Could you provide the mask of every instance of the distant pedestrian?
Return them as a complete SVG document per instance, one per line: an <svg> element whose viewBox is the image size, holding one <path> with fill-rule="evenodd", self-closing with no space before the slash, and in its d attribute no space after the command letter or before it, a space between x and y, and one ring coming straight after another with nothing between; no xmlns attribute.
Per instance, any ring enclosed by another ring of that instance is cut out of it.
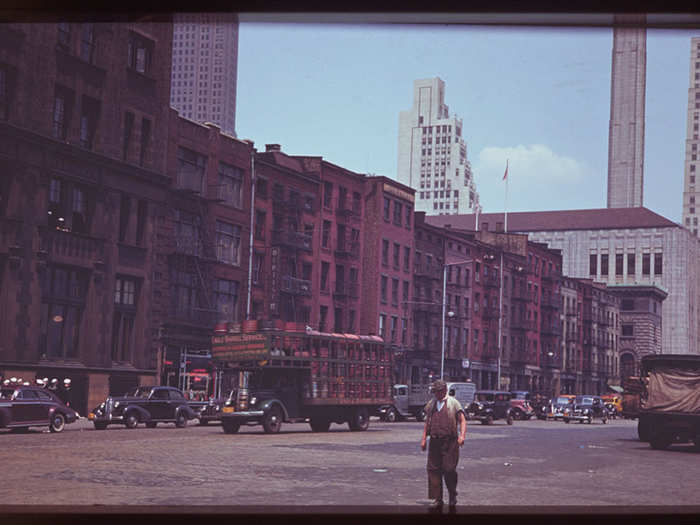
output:
<svg viewBox="0 0 700 525"><path fill-rule="evenodd" d="M457 486L458 476L456 470L459 459L459 449L465 441L467 425L464 410L460 403L452 396L447 396L447 384L441 380L436 380L432 385L431 390L435 397L429 401L425 408L426 420L421 441L421 450L426 451L426 439L430 436L427 462L428 484L428 498L433 500L432 508L437 511L441 510L444 504L443 497L443 478L447 487L450 508L455 508L457 500Z"/></svg>

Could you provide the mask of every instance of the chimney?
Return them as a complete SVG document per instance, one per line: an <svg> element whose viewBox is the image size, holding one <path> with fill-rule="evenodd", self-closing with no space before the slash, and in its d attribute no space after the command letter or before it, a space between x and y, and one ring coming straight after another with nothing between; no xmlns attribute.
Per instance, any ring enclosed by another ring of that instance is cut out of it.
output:
<svg viewBox="0 0 700 525"><path fill-rule="evenodd" d="M266 144L266 152L281 152L281 146L278 144Z"/></svg>

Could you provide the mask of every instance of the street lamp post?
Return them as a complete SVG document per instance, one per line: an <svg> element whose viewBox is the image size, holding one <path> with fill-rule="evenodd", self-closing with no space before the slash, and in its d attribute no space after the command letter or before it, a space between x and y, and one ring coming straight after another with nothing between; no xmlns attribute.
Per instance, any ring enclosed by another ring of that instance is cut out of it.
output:
<svg viewBox="0 0 700 525"><path fill-rule="evenodd" d="M470 263L474 261L473 259L469 259L451 263L445 263L443 266L443 279L442 302L442 318L441 322L442 326L441 347L441 364L440 379L444 381L445 342L445 336L446 326L445 322L446 316L446 286L447 270L448 266L464 264Z"/></svg>

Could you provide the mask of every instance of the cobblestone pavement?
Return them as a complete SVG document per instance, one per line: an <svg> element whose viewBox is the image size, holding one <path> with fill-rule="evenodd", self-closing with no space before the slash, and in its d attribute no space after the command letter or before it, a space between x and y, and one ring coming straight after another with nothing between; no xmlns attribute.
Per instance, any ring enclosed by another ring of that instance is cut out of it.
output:
<svg viewBox="0 0 700 525"><path fill-rule="evenodd" d="M198 426L192 421L185 430L162 424L157 429L113 427L97 432L84 420L55 435L40 427L21 434L0 430L0 463L4 467L0 483L0 505L61 504L73 508L95 509L94 505L143 506L205 506L210 510L219 508L273 511L294 505L344 509L358 505L389 509L423 509L427 502L426 454L418 448L423 425L416 422L386 423L373 420L367 432L350 432L346 425L332 425L329 433L312 433L307 424L285 424L277 435L265 435L259 426L243 427L237 435L225 435L219 425ZM667 509L700 504L697 482L700 477L700 455L689 447L679 446L660 452L637 440L636 421L619 420L589 425L533 420L508 426L498 421L490 427L470 422L459 468L459 511L502 505L569 508L594 505L634 508L640 505L660 505Z"/></svg>

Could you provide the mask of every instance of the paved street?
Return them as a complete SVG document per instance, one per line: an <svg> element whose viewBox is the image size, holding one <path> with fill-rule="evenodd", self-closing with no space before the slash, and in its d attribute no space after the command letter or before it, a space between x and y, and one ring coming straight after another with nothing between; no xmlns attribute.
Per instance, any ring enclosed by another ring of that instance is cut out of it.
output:
<svg viewBox="0 0 700 525"><path fill-rule="evenodd" d="M62 434L51 434L38 428L22 435L0 430L0 463L4 467L0 483L0 502L4 505L27 505L36 503L70 505L95 511L94 505L180 506L194 505L218 508L272 511L297 505L348 509L359 505L395 511L422 512L426 503L426 456L419 447L422 425L416 422L384 423L373 420L367 432L349 432L346 425L332 425L329 434L313 434L306 424L284 425L281 434L265 436L260 427L243 427L238 435L224 435L219 425L197 426L193 421L185 430L169 425L131 430L118 426L97 432L85 421L69 426ZM687 446L677 446L667 451L656 451L636 439L636 421L616 420L606 424L568 424L535 420L507 426L500 421L491 426L470 422L459 468L459 513L499 505L550 507L598 505L631 508L641 505L659 505L673 511L679 505L700 505L697 482L700 477L700 455Z"/></svg>

